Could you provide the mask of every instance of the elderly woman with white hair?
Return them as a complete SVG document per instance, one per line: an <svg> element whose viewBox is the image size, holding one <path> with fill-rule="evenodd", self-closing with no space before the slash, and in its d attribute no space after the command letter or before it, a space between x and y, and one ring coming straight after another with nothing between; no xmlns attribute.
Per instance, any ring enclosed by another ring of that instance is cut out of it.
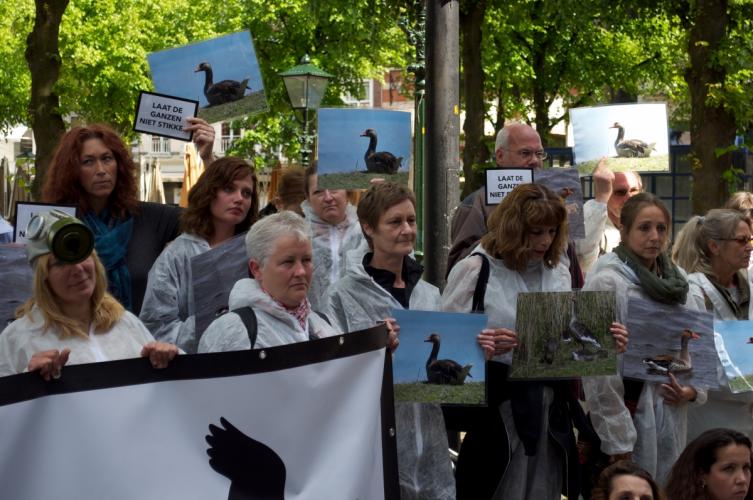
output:
<svg viewBox="0 0 753 500"><path fill-rule="evenodd" d="M253 277L238 280L231 291L229 299L230 312L213 321L200 338L198 352L220 352L277 346L331 336L339 333L321 316L312 310L307 298L313 271L311 242L304 219L293 212L284 211L264 218L252 226L245 239L249 269ZM257 333L253 346L247 329L239 313L244 308L251 308L257 319Z"/></svg>

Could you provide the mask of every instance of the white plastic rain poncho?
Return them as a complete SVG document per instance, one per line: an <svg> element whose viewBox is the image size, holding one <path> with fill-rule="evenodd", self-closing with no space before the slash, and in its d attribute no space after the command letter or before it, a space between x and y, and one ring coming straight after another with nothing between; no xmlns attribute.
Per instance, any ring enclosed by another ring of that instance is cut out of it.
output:
<svg viewBox="0 0 753 500"><path fill-rule="evenodd" d="M158 341L174 344L187 353L196 353L197 345L195 330L194 303L191 264L191 258L212 249L207 241L195 235L183 233L167 246L159 256L149 272L147 288L139 317Z"/></svg>
<svg viewBox="0 0 753 500"><path fill-rule="evenodd" d="M374 280L365 270L362 262L365 254L369 251L367 247L362 247L348 252L348 262L345 274L330 290L329 303L327 310L327 315L333 323L338 325L343 332L351 332L373 327L376 323L390 317L393 309L403 309L402 305L386 290L379 285ZM409 310L439 310L440 304L440 296L438 288L420 279L412 291L409 301Z"/></svg>
<svg viewBox="0 0 753 500"><path fill-rule="evenodd" d="M727 428L734 429L753 439L753 392L734 394L729 390L729 382L724 369L732 364L721 335L715 332L714 337L718 357L717 372L720 389L708 391L708 402L702 406L691 406L688 411L688 441L692 440L706 430L713 428ZM707 298L712 307L715 321L732 321L738 319L719 291L703 273L690 273L688 280L691 284L690 293L694 296L696 303L705 304ZM749 304L748 318L753 318L750 309L753 301ZM745 273L738 273L738 279L745 279Z"/></svg>
<svg viewBox="0 0 753 500"><path fill-rule="evenodd" d="M584 205L585 238L575 242L578 259L582 270L585 275L601 255L611 252L619 243L621 238L619 231L608 216L607 204L593 200L589 200Z"/></svg>
<svg viewBox="0 0 753 500"><path fill-rule="evenodd" d="M451 500L455 498L455 488L449 456L447 436L441 409L438 405L401 402L396 403L396 415L398 464L401 498L408 500L417 499ZM327 316L344 331L350 332L372 327L380 321L391 316L393 308L403 309L402 305L386 290L379 285L364 269L363 258L369 249L364 245L347 253L348 264L345 274L331 289ZM420 279L411 292L408 309L434 311L439 309L440 297L438 288Z"/></svg>
<svg viewBox="0 0 753 500"><path fill-rule="evenodd" d="M67 348L71 350L67 364L70 365L140 357L142 346L155 340L138 318L126 310L121 318L108 332L96 333L90 331L87 338L76 336L60 339L57 330L53 327L45 330L43 314L38 307L34 306L29 313L10 324L0 335L0 376L5 376L25 372L31 358L35 353L55 349L61 350Z"/></svg>
<svg viewBox="0 0 753 500"><path fill-rule="evenodd" d="M703 405L708 395L704 389L696 388L697 396L694 402L679 407L665 406L661 391L661 384L646 382L639 397L634 420L625 405L623 380L619 374L613 376L583 377L583 386L592 423L601 441L601 451L608 455L633 453L633 460L651 474L659 484L664 484L670 469L685 447L687 438L687 410L689 405ZM643 290L635 273L612 252L601 257L587 276L584 290L615 291L617 299L617 321L627 325L628 298L652 300ZM702 310L689 293L684 306L695 310Z"/></svg>
<svg viewBox="0 0 753 500"><path fill-rule="evenodd" d="M324 311L331 286L344 274L348 252L359 247L365 240L357 216L355 207L347 203L346 208L346 218L342 223L335 225L329 224L317 216L313 211L308 201L304 201L301 206L311 230L314 271L308 295L309 300L314 310Z"/></svg>
<svg viewBox="0 0 753 500"><path fill-rule="evenodd" d="M446 311L471 312L473 296L483 261L472 253L482 253L488 258L490 267L488 283L484 297L485 312L488 316L487 328L506 328L515 331L517 300L518 293L546 291L571 291L571 277L566 265L561 262L554 268L547 268L540 262L529 265L526 271L520 273L505 266L501 259L492 258L479 244L470 255L456 264L450 273L442 298L442 309ZM499 407L509 444L509 458L508 465L494 495L493 499L516 500L559 499L563 481L562 466L563 457L559 456L549 439L539 439L535 456L526 456L523 444L515 427L510 401L505 401ZM542 415L549 415L553 397L553 388L545 387L543 393ZM496 361L511 364L512 352L492 358ZM549 418L542 418L541 436L548 436ZM476 336L469 336L469 342L476 342Z"/></svg>
<svg viewBox="0 0 753 500"><path fill-rule="evenodd" d="M256 280L245 277L234 284L229 297L229 308L230 312L213 321L207 328L201 337L198 348L198 353L244 350L251 348L248 332L240 317L231 311L243 307L251 307L256 315L257 323L257 338L253 348L264 348L300 342L336 335L340 332L312 310L309 316L305 330L295 317L290 314L269 295L263 291Z"/></svg>

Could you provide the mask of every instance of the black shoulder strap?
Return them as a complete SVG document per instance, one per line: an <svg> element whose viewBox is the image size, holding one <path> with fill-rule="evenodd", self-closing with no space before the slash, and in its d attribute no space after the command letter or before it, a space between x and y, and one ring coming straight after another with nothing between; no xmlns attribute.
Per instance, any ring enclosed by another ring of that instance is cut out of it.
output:
<svg viewBox="0 0 753 500"><path fill-rule="evenodd" d="M247 331L250 343L250 349L253 349L257 338L258 329L257 320L255 313L251 307L246 306L231 311L240 317Z"/></svg>
<svg viewBox="0 0 753 500"><path fill-rule="evenodd" d="M490 272L490 265L487 257L483 254L477 252L472 254L472 256L477 256L481 257L481 267L476 285L474 291L471 312L483 313L485 309L484 304L484 300L485 294Z"/></svg>

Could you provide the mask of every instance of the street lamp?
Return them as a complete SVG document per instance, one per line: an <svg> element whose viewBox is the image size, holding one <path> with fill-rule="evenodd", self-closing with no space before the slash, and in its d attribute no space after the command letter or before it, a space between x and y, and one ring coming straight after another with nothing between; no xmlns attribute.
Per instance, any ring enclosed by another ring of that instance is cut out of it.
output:
<svg viewBox="0 0 753 500"><path fill-rule="evenodd" d="M308 112L319 108L323 96L326 90L329 80L334 76L323 71L311 64L308 55L304 55L300 60L300 64L279 74L284 82L293 110L303 110L304 122L303 133L301 137L301 162L304 167L308 166L313 136L309 135L309 125Z"/></svg>

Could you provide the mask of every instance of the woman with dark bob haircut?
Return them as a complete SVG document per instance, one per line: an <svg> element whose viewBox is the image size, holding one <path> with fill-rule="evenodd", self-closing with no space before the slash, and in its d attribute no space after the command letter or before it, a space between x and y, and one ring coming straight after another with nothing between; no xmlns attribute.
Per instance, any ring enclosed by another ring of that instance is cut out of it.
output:
<svg viewBox="0 0 753 500"><path fill-rule="evenodd" d="M192 282L191 259L230 239L235 235L247 231L258 216L257 178L252 167L242 159L234 157L225 157L212 163L200 177L188 194L188 206L181 218L183 233L162 252L155 262L149 274L148 283L140 318L156 339L175 344L188 353L195 353L198 346L198 340L195 334L194 303Z"/></svg>
<svg viewBox="0 0 753 500"><path fill-rule="evenodd" d="M471 254L453 267L442 297L443 310L462 312L484 312L488 315L487 327L475 338L488 360L486 376L489 409L482 423L467 433L461 448L456 473L458 499L495 499L518 500L559 498L561 493L571 498L578 498L578 458L573 429L577 422L585 422L585 416L569 383L507 381L507 367L511 362L511 351L517 345L516 312L518 294L529 292L567 292L571 290L571 278L567 265L560 260L567 243L567 216L563 199L546 187L535 184L523 184L515 188L489 216L487 233ZM613 323L610 330L620 351L624 351L627 333L622 325ZM486 288L477 288L488 264Z"/></svg>
<svg viewBox="0 0 753 500"><path fill-rule="evenodd" d="M686 447L671 469L665 490L668 500L725 500L729 499L746 500L753 500L753 493L750 488L752 455L750 438L734 430L718 428L709 430L701 434Z"/></svg>
<svg viewBox="0 0 753 500"><path fill-rule="evenodd" d="M590 500L660 500L664 498L658 486L649 473L633 462L627 461L618 461L603 470L600 475L597 483L591 494Z"/></svg>
<svg viewBox="0 0 753 500"><path fill-rule="evenodd" d="M51 203L73 204L77 206L79 216L95 234L95 248L106 269L109 291L129 310L136 314L140 311L149 269L166 244L177 236L179 209L171 206L138 201L136 178L137 167L134 163L127 146L116 132L103 123L73 128L63 135L44 178L42 200ZM202 119L189 119L191 125L185 129L194 131L194 140L206 165L211 162L214 129Z"/></svg>

